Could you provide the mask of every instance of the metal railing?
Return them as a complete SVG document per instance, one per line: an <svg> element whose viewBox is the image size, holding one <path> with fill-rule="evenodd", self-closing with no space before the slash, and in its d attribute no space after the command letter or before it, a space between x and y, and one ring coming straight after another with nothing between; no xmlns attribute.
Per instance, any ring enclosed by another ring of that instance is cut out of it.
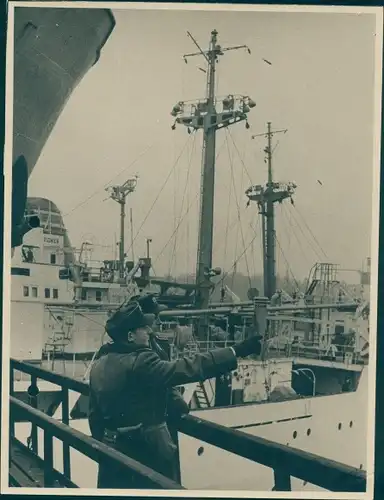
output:
<svg viewBox="0 0 384 500"><path fill-rule="evenodd" d="M111 464L111 466L118 466L123 470L133 473L135 482L131 487L159 489L184 489L180 485L108 446L70 427L23 402L11 396L10 401L10 415L11 421L21 417L26 418L37 428L42 429L44 433L43 444L44 468L44 487L55 487L59 485L65 487L77 487L71 480L69 464L69 452L64 454L64 475L54 468L54 459L53 438L59 439L63 444L63 449L75 449L100 464L100 462ZM14 435L11 435L11 443L17 441Z"/></svg>
<svg viewBox="0 0 384 500"><path fill-rule="evenodd" d="M64 478L70 479L69 447L76 448L98 462L101 456L121 464L142 476L147 476L160 487L176 488L176 484L121 454L69 427L69 417L68 394L69 390L85 395L89 395L89 387L86 383L15 360L11 359L10 391L11 395L11 439L15 439L14 428L18 410L28 416L32 425L32 449L37 455L37 427L43 428L47 437L44 441L48 451L49 463L48 482L52 480L51 442L54 435L63 441ZM182 418L178 425L178 431L232 453L273 469L275 481L274 491L291 491L291 477L295 477L329 490L342 492L366 492L366 472L319 456L262 438L254 436L188 415ZM48 381L61 387L62 403L62 424L36 409L38 396L37 379ZM18 401L14 396L14 374L15 370L27 373L31 376L31 385L28 391L30 398L30 405Z"/></svg>
<svg viewBox="0 0 384 500"><path fill-rule="evenodd" d="M334 344L337 349L333 354L331 348L312 343L303 343L294 345L286 343L287 344L276 342L275 346L272 344L268 346L266 354L269 357L278 355L288 357L313 359L314 360L335 361L343 363L356 365L364 363L364 360L359 352L354 351L354 346Z"/></svg>

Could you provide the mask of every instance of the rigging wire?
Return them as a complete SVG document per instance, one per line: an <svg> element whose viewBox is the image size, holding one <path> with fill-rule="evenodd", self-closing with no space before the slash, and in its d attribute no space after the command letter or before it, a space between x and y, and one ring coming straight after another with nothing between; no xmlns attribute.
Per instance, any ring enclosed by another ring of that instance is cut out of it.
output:
<svg viewBox="0 0 384 500"><path fill-rule="evenodd" d="M298 214L301 218L305 225L311 235L326 259L329 260L328 256L327 255L323 249L321 245L314 234L309 226L306 221L304 217L295 205L294 208Z"/></svg>
<svg viewBox="0 0 384 500"><path fill-rule="evenodd" d="M154 261L154 263L158 261L158 260L163 254L165 250L168 246L172 240L175 233L178 229L194 204L197 198L199 197L200 191L198 191L195 195L192 201L189 205L186 212L181 218L177 226L172 234L161 250L156 257ZM218 151L216 155L216 160L217 160L223 148L224 142L223 142Z"/></svg>
<svg viewBox="0 0 384 500"><path fill-rule="evenodd" d="M245 245L244 232L243 233L242 223L240 215L240 208L236 190L232 157L230 153L229 145L228 140L228 136L226 136L226 141L227 147L230 166L231 172L231 178L233 186L233 192L234 192L237 209L238 224L239 224L241 235L243 247L244 249ZM248 277L249 285L251 288L252 284L249 269L247 254L245 252L245 259ZM242 180L241 184L243 187L243 175L242 176ZM243 170L242 173L243 174Z"/></svg>
<svg viewBox="0 0 384 500"><path fill-rule="evenodd" d="M303 236L304 239L306 239L309 245L319 259L322 260L321 254L319 254L318 250L314 247L312 243L305 234L300 224L300 223L295 216L292 209L290 209L292 210L286 209L289 210L290 214L297 226ZM296 237L298 240L299 241L298 237L296 235Z"/></svg>
<svg viewBox="0 0 384 500"><path fill-rule="evenodd" d="M191 148L187 173L183 194L182 199L178 221L180 221L181 215L183 211L186 195L189 184L189 180L192 164L196 142L197 135L195 133L193 140ZM179 233L180 224L175 224L174 233L174 241L173 250L171 256L169 268L169 276L171 276L172 268L172 264L176 256L177 237ZM176 261L175 263L175 272L176 270ZM176 218L175 221L176 223Z"/></svg>
<svg viewBox="0 0 384 500"><path fill-rule="evenodd" d="M142 230L145 223L149 217L160 196L168 182L178 163L188 143L191 139L192 135L189 135L180 153L176 159L167 176L157 195L145 217L136 233L136 235L133 239L130 246L127 251L127 253L129 252Z"/></svg>
<svg viewBox="0 0 384 500"><path fill-rule="evenodd" d="M177 214L176 216L177 208L177 189L178 181L176 173L178 172L178 168L173 171L173 191L174 189L173 196L173 227L175 230L177 223ZM172 259L173 256L174 255L170 254L169 259L168 274L168 278L171 279L171 275ZM174 155L173 156L175 160L176 155L176 151L174 151ZM175 147L175 142L174 145Z"/></svg>
<svg viewBox="0 0 384 500"><path fill-rule="evenodd" d="M227 209L226 225L225 236L225 241L223 251L223 264L226 268L227 250L228 237L229 229L230 211L232 196L232 183L229 183L229 197ZM224 285L223 281L222 280L222 285ZM230 164L229 166L229 172L230 170Z"/></svg>
<svg viewBox="0 0 384 500"><path fill-rule="evenodd" d="M258 233L255 233L248 245L240 255L229 270L225 273L224 274L224 279L229 275L234 267L236 267L237 264L250 247L258 235Z"/></svg>
<svg viewBox="0 0 384 500"><path fill-rule="evenodd" d="M296 288L299 289L300 289L300 287L298 281L295 276L284 253L277 237L275 235L275 240L284 259L286 263L288 269L295 283Z"/></svg>
<svg viewBox="0 0 384 500"><path fill-rule="evenodd" d="M135 165L141 157L145 155L153 146L155 144L151 144L142 152L127 166L122 169L119 173L115 175L106 183L101 187L100 187L90 195L82 201L80 202L68 212L61 217L66 217L72 214L74 211L83 206L100 192L103 190L115 179Z"/></svg>
<svg viewBox="0 0 384 500"><path fill-rule="evenodd" d="M310 266L310 262L306 253L305 252L299 237L298 237L295 226L293 225L291 220L287 217L285 210L285 206L281 205L281 210L282 218L281 216L282 225L285 232L285 227L284 220L285 218L290 226L290 231L287 231L287 234L293 235L297 242L303 257L307 263L308 266Z"/></svg>
<svg viewBox="0 0 384 500"><path fill-rule="evenodd" d="M241 162L244 170L246 173L252 185L253 183L252 179L250 175L243 159L241 156L241 155L235 141L231 132L230 129L226 129L226 131L230 137Z"/></svg>

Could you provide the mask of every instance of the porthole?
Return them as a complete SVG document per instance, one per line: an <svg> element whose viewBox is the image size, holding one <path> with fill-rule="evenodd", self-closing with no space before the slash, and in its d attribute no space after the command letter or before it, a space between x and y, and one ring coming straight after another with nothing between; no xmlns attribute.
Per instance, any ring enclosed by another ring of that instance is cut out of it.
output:
<svg viewBox="0 0 384 500"><path fill-rule="evenodd" d="M359 469L362 470L363 468L363 464L360 464Z"/></svg>
<svg viewBox="0 0 384 500"><path fill-rule="evenodd" d="M349 426L351 429L353 425L353 421L350 421Z"/></svg>
<svg viewBox="0 0 384 500"><path fill-rule="evenodd" d="M293 434L293 439L296 439L297 435L297 431L294 431Z"/></svg>
<svg viewBox="0 0 384 500"><path fill-rule="evenodd" d="M338 430L341 430L342 429L342 425L340 422L338 425Z"/></svg>
<svg viewBox="0 0 384 500"><path fill-rule="evenodd" d="M204 453L204 447L199 447L197 451L197 455L200 456Z"/></svg>
<svg viewBox="0 0 384 500"><path fill-rule="evenodd" d="M307 436L310 436L311 432L311 429L307 429Z"/></svg>

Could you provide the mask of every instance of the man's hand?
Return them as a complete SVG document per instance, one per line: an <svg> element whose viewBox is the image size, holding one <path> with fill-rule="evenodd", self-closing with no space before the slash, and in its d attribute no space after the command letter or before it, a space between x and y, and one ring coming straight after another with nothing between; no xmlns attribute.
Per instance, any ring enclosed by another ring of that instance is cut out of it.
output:
<svg viewBox="0 0 384 500"><path fill-rule="evenodd" d="M262 347L261 340L262 342L262 336L253 336L240 343L236 344L232 347L235 352L237 357L244 358L252 354L260 355Z"/></svg>

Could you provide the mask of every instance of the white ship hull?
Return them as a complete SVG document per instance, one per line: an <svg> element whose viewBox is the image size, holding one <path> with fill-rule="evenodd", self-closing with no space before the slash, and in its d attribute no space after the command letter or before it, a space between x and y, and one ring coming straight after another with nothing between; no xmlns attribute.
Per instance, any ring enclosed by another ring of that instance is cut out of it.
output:
<svg viewBox="0 0 384 500"><path fill-rule="evenodd" d="M357 468L366 469L367 450L366 445L367 435L368 371L366 366L362 371L358 387L355 392L305 398L275 403L268 402L221 408L192 411L191 414L228 427L235 427L244 432L319 455ZM180 460L182 484L186 489L264 491L271 491L274 485L273 470L185 435L179 433ZM73 482L83 488L96 488L98 464L74 450L71 450L71 469ZM320 491L321 489L311 484L292 478L292 490L301 491ZM30 424L18 423L16 427L16 437L25 443L30 433ZM69 425L88 435L90 434L87 420L72 420ZM55 467L62 472L62 445L58 440L55 444ZM39 385L40 390L57 390L57 386L42 381ZM16 391L26 391L29 382L15 382ZM70 397L70 407L74 406L79 394L71 392ZM39 453L42 454L43 444L42 433L39 433ZM53 417L61 420L61 407Z"/></svg>

